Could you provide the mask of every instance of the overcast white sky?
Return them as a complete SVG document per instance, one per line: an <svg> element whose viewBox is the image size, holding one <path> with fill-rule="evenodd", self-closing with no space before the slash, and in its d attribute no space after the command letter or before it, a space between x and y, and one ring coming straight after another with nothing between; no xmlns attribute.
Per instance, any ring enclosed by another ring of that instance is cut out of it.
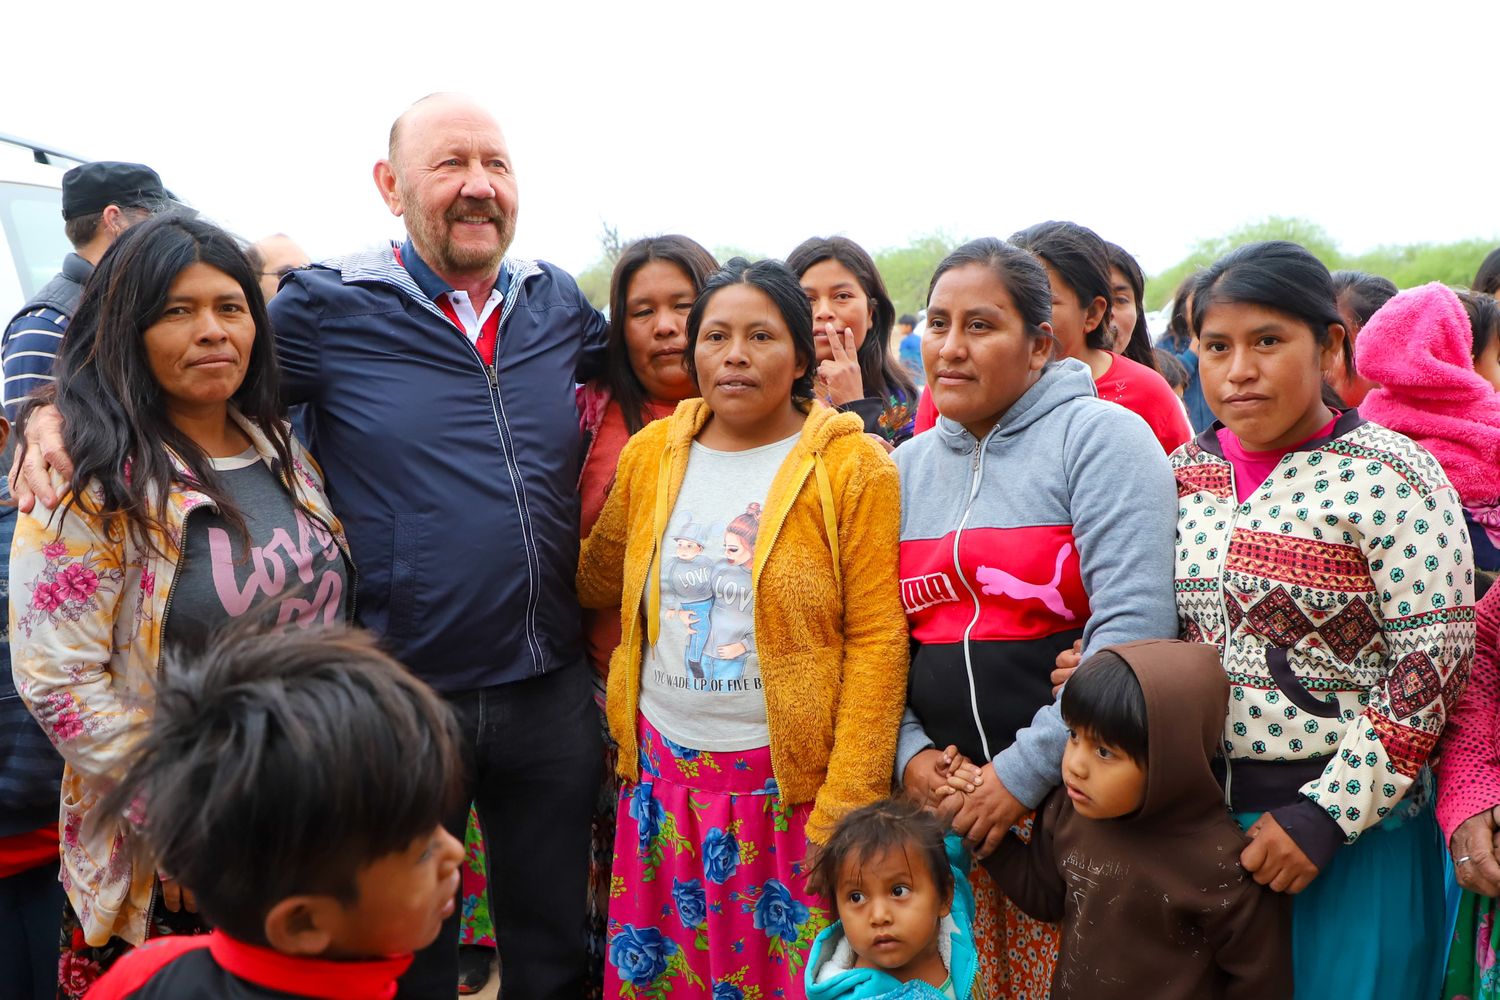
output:
<svg viewBox="0 0 1500 1000"><path fill-rule="evenodd" d="M1194 240L1268 214L1305 216L1322 224L1351 252L1380 243L1500 236L1495 204L1500 161L1500 0L1431 0L1403 3L1084 3L830 0L642 3L242 2L116 3L5 0L0 16L7 42L0 63L0 129L97 158L146 161L198 208L250 239L282 229L323 257L400 233L369 179L392 118L414 99L435 90L464 90L490 105L505 127L521 180L521 214L515 251L579 270L596 258L602 219L629 236L681 231L709 246L733 245L780 257L807 235L843 232L875 250L939 228L959 237L1001 235L1045 218L1073 218L1135 252L1149 273L1175 263Z"/></svg>

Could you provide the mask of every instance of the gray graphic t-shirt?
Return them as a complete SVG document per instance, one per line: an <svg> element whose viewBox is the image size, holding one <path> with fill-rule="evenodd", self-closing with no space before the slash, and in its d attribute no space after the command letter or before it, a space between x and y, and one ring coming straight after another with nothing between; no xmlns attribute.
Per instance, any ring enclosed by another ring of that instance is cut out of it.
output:
<svg viewBox="0 0 1500 1000"><path fill-rule="evenodd" d="M691 749L726 752L767 746L769 736L755 640L752 571L762 509L773 479L798 439L795 435L779 442L746 451L724 452L693 443L683 485L667 525L660 584L661 623L657 645L644 648L641 709L652 725L670 741Z"/></svg>
<svg viewBox="0 0 1500 1000"><path fill-rule="evenodd" d="M182 560L173 588L164 641L173 646L186 642L190 648L202 642L210 631L248 613L263 615L269 624L287 628L340 623L350 596L348 575L341 550L323 525L297 508L282 482L252 448L238 457L211 459L231 498L244 516L251 546L247 553L242 536L212 509L200 509L189 514Z"/></svg>

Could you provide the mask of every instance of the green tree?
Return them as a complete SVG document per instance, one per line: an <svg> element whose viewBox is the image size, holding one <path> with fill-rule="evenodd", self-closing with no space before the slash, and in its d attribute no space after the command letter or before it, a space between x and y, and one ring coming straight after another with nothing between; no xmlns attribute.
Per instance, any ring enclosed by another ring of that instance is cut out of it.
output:
<svg viewBox="0 0 1500 1000"><path fill-rule="evenodd" d="M898 316L904 313L915 314L926 306L928 287L933 273L942 259L958 245L958 240L941 231L937 231L916 238L904 246L883 249L874 254L875 261L894 303Z"/></svg>
<svg viewBox="0 0 1500 1000"><path fill-rule="evenodd" d="M1234 248L1250 243L1271 240L1288 240L1305 246L1331 269L1341 266L1342 259L1335 242L1323 227L1308 220L1292 217L1272 216L1246 224L1218 237L1200 239L1193 246L1185 259L1148 280L1145 301L1148 310L1160 309L1168 302L1181 282L1188 274L1208 266Z"/></svg>
<svg viewBox="0 0 1500 1000"><path fill-rule="evenodd" d="M1184 277L1209 265L1234 248L1252 242L1275 239L1291 240L1308 248L1331 269L1356 269L1388 277L1401 289L1435 281L1466 288L1479 265L1494 244L1493 240L1473 239L1444 244L1430 243L1380 246L1358 256L1345 255L1325 228L1307 219L1274 216L1236 228L1223 236L1199 240L1182 261L1147 280L1146 307L1153 310L1164 307Z"/></svg>
<svg viewBox="0 0 1500 1000"><path fill-rule="evenodd" d="M595 262L575 277L580 290L592 305L601 310L607 310L610 280L616 262L629 242L621 239L617 226L601 220L601 230L600 237L601 255Z"/></svg>
<svg viewBox="0 0 1500 1000"><path fill-rule="evenodd" d="M1468 287L1484 257L1494 246L1493 241L1472 239L1446 244L1425 243L1400 246L1382 246L1345 261L1343 266L1387 276L1400 288L1409 288L1434 281L1458 287Z"/></svg>
<svg viewBox="0 0 1500 1000"><path fill-rule="evenodd" d="M762 259L766 256L736 245L721 245L713 247L711 252L716 260L722 265L726 264L735 257L742 257L749 261L754 262Z"/></svg>

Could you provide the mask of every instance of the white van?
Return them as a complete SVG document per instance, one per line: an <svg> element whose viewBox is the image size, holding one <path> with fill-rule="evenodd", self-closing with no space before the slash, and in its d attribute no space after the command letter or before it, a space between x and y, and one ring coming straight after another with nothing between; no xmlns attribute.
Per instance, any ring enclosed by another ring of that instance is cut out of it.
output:
<svg viewBox="0 0 1500 1000"><path fill-rule="evenodd" d="M65 237L61 212L61 180L64 173L87 159L0 133L0 329L28 299L59 271L64 257L73 249Z"/></svg>

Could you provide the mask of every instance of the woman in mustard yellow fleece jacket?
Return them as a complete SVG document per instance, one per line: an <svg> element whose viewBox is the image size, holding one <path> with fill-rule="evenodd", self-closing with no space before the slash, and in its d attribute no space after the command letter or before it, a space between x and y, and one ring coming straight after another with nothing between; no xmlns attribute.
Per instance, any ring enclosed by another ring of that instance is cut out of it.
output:
<svg viewBox="0 0 1500 1000"><path fill-rule="evenodd" d="M808 401L814 346L810 310L794 276L778 263L734 261L707 284L688 320L688 363L703 395L635 435L622 452L614 489L584 546L578 576L579 597L586 607L622 607L622 640L610 663L606 715L620 750L621 795L610 908L607 990L671 985L675 996L711 996L718 983L784 985L787 996L800 996L801 968L814 935L829 921L802 882L807 842L823 842L844 812L888 795L906 686L908 641L898 582L899 488L894 465L854 417Z"/></svg>

